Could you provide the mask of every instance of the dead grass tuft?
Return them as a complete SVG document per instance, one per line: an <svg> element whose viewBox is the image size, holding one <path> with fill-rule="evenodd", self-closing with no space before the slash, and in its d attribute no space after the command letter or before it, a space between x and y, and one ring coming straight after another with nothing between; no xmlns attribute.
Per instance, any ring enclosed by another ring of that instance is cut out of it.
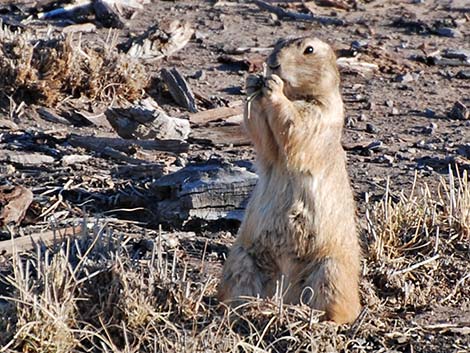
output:
<svg viewBox="0 0 470 353"><path fill-rule="evenodd" d="M0 89L6 96L12 96L15 101L24 101L28 103L38 103L48 106L52 106L68 97L81 98L108 102L114 99L123 99L131 101L142 97L149 79L143 66L135 60L124 54L118 52L114 45L108 43L98 47L91 47L85 43L81 43L80 37L47 35L38 40L37 33L34 37L27 32L12 32L3 26L0 30Z"/></svg>
<svg viewBox="0 0 470 353"><path fill-rule="evenodd" d="M451 300L454 295L458 298L470 294L466 286L452 286L467 275L465 264L468 260L468 250L469 232L470 192L467 173L454 176L451 169L447 181L442 179L434 194L426 184L418 192L416 179L409 197L402 191L398 196L393 197L388 186L384 199L376 204L367 214L368 224L368 234L370 238L370 254L371 262L369 266L373 268L374 280L385 290L401 297L407 305L424 306Z"/></svg>

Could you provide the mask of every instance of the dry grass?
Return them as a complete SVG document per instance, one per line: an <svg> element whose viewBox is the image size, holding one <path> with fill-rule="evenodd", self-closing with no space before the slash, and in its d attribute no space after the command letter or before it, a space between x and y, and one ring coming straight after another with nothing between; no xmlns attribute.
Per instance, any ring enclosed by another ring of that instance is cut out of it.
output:
<svg viewBox="0 0 470 353"><path fill-rule="evenodd" d="M149 80L144 67L138 62L124 54L118 52L112 40L100 46L96 45L92 47L86 43L82 43L80 37L46 35L42 38L27 32L12 32L5 27L0 27L0 92L9 97L13 97L16 102L37 103L48 106L52 106L68 97L85 98L95 101L110 101L114 99L123 99L131 101L142 97Z"/></svg>
<svg viewBox="0 0 470 353"><path fill-rule="evenodd" d="M433 194L425 185L420 192L417 185L409 195L402 194L394 198L388 190L383 200L369 207L367 239L370 253L364 267L363 296L367 308L353 326L338 326L325 322L318 322L318 313L305 306L284 305L280 295L268 300L252 298L241 308L234 311L219 304L214 298L217 282L215 277L190 265L183 247L167 250L158 236L150 250L146 251L137 246L138 242L131 239L123 239L108 226L93 227L75 239L49 250L39 250L26 256L14 255L11 274L3 279L11 285L10 295L3 298L0 344L5 344L3 351L20 352L329 352L384 352L393 349L421 352L448 351L447 343L456 352L463 344L449 335L431 339L434 329L419 325L412 316L435 303L456 307L468 300L469 222L470 192L466 175L455 177L451 175Z"/></svg>

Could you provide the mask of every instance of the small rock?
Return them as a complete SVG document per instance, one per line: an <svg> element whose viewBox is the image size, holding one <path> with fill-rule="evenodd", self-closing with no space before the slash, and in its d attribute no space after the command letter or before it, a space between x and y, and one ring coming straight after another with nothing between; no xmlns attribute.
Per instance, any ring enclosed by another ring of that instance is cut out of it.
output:
<svg viewBox="0 0 470 353"><path fill-rule="evenodd" d="M399 110L397 108L393 107L392 110L392 115L399 115Z"/></svg>
<svg viewBox="0 0 470 353"><path fill-rule="evenodd" d="M466 143L468 144L461 145L458 147L457 152L457 153L466 158L469 158L470 160L470 144Z"/></svg>
<svg viewBox="0 0 470 353"><path fill-rule="evenodd" d="M345 125L346 127L351 128L355 127L356 123L357 123L357 119L356 118L351 116L347 116L346 118Z"/></svg>
<svg viewBox="0 0 470 353"><path fill-rule="evenodd" d="M372 142L364 148L367 150L375 152L385 150L385 146L382 141L377 140Z"/></svg>
<svg viewBox="0 0 470 353"><path fill-rule="evenodd" d="M453 28L447 27L441 27L436 30L436 34L437 34L440 36L448 37L453 38L458 38L462 37L462 33L458 30Z"/></svg>
<svg viewBox="0 0 470 353"><path fill-rule="evenodd" d="M367 115L363 113L362 112L358 118L359 121L364 121L368 120Z"/></svg>
<svg viewBox="0 0 470 353"><path fill-rule="evenodd" d="M386 154L385 154L381 156L380 155L379 159L381 163L384 163L393 164L395 158L393 156Z"/></svg>
<svg viewBox="0 0 470 353"><path fill-rule="evenodd" d="M470 60L470 50L460 49L446 49L443 54L443 57L454 59L458 59L469 62L468 61Z"/></svg>
<svg viewBox="0 0 470 353"><path fill-rule="evenodd" d="M369 41L365 40L356 40L351 43L351 49L358 51L360 51L368 45Z"/></svg>
<svg viewBox="0 0 470 353"><path fill-rule="evenodd" d="M206 74L204 70L198 70L191 76L190 77L190 78L200 80L205 80L206 76Z"/></svg>
<svg viewBox="0 0 470 353"><path fill-rule="evenodd" d="M456 78L463 79L470 79L470 70L462 70L457 73Z"/></svg>
<svg viewBox="0 0 470 353"><path fill-rule="evenodd" d="M436 116L436 112L434 110L427 108L426 108L424 112L424 116L428 118L434 118Z"/></svg>
<svg viewBox="0 0 470 353"><path fill-rule="evenodd" d="M437 148L434 144L430 143L425 142L427 141L421 140L416 143L416 147L418 147L425 150L429 150L432 151L437 150Z"/></svg>
<svg viewBox="0 0 470 353"><path fill-rule="evenodd" d="M412 74L408 72L408 73L402 75L398 75L395 80L398 82L402 83L406 83L414 81L414 78Z"/></svg>
<svg viewBox="0 0 470 353"><path fill-rule="evenodd" d="M374 134L379 132L380 130L374 125L370 123L367 123L366 126L366 132Z"/></svg>
<svg viewBox="0 0 470 353"><path fill-rule="evenodd" d="M449 118L453 119L462 120L468 120L470 116L470 112L468 108L461 102L457 101L454 105L452 109L448 114Z"/></svg>
<svg viewBox="0 0 470 353"><path fill-rule="evenodd" d="M392 107L394 106L394 101L392 100L387 100L385 103L386 106L391 108Z"/></svg>
<svg viewBox="0 0 470 353"><path fill-rule="evenodd" d="M428 134L433 134L437 128L437 124L433 123L432 123L427 126L428 127L423 128L423 133Z"/></svg>

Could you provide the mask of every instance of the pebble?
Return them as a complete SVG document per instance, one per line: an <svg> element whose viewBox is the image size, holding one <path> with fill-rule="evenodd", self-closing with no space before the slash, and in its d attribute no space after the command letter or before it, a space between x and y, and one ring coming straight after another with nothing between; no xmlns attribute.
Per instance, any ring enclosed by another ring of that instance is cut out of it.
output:
<svg viewBox="0 0 470 353"><path fill-rule="evenodd" d="M470 59L470 50L460 49L446 49L443 54L443 56L447 58L458 59L465 61L469 61Z"/></svg>
<svg viewBox="0 0 470 353"><path fill-rule="evenodd" d="M205 80L206 76L206 74L204 70L198 70L191 76L189 77L191 78L201 80Z"/></svg>
<svg viewBox="0 0 470 353"><path fill-rule="evenodd" d="M365 147L365 149L372 151L381 151L385 150L385 146L383 142L379 140L377 140L370 143L370 144Z"/></svg>
<svg viewBox="0 0 470 353"><path fill-rule="evenodd" d="M402 83L406 83L414 81L414 78L412 74L408 72L408 73L402 75L398 75L395 80L398 82Z"/></svg>
<svg viewBox="0 0 470 353"><path fill-rule="evenodd" d="M379 157L379 162L384 163L393 164L395 158L393 156L386 154L383 155Z"/></svg>
<svg viewBox="0 0 470 353"><path fill-rule="evenodd" d="M351 48L355 50L360 51L368 45L369 41L367 40L356 40L351 43Z"/></svg>
<svg viewBox="0 0 470 353"><path fill-rule="evenodd" d="M437 35L447 37L454 38L458 38L462 37L462 33L458 30L453 28L447 27L442 27L438 29L437 28L436 34L439 34Z"/></svg>
<svg viewBox="0 0 470 353"><path fill-rule="evenodd" d="M356 118L351 116L347 116L346 118L346 122L345 123L346 127L351 128L355 127L357 122L357 120Z"/></svg>
<svg viewBox="0 0 470 353"><path fill-rule="evenodd" d="M457 153L466 158L470 158L470 144L468 143L463 145L462 145L458 147L457 152Z"/></svg>
<svg viewBox="0 0 470 353"><path fill-rule="evenodd" d="M462 120L468 120L470 117L470 111L462 102L458 101L454 103L454 105L451 110L448 114L449 118L453 119Z"/></svg>
<svg viewBox="0 0 470 353"><path fill-rule="evenodd" d="M428 134L433 134L437 128L437 124L435 123L430 123L428 126L423 128L423 133Z"/></svg>
<svg viewBox="0 0 470 353"><path fill-rule="evenodd" d="M433 151L437 150L437 148L434 144L430 143L426 143L426 141L422 140L421 140L416 143L416 146L422 149L427 150Z"/></svg>
<svg viewBox="0 0 470 353"><path fill-rule="evenodd" d="M426 108L424 112L424 116L428 118L434 118L436 116L436 112L434 110L427 108Z"/></svg>
<svg viewBox="0 0 470 353"><path fill-rule="evenodd" d="M456 78L463 79L470 79L470 70L462 70L457 73Z"/></svg>
<svg viewBox="0 0 470 353"><path fill-rule="evenodd" d="M393 108L394 102L393 100L392 100L387 100L385 103L385 105L391 108L392 106Z"/></svg>
<svg viewBox="0 0 470 353"><path fill-rule="evenodd" d="M394 107L393 109L392 107L392 115L399 115L399 110L398 109Z"/></svg>
<svg viewBox="0 0 470 353"><path fill-rule="evenodd" d="M370 123L367 123L366 126L366 132L374 134L379 132L380 130L374 125Z"/></svg>
<svg viewBox="0 0 470 353"><path fill-rule="evenodd" d="M358 118L359 121L364 121L368 120L367 115L363 113L362 112Z"/></svg>

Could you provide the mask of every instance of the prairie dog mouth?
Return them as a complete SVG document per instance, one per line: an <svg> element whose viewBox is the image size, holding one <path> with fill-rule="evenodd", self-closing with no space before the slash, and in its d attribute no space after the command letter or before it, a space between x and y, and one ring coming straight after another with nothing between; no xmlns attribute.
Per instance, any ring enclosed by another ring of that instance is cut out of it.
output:
<svg viewBox="0 0 470 353"><path fill-rule="evenodd" d="M274 71L275 70L279 69L281 65L279 64L275 65L277 64L268 64L269 69Z"/></svg>

